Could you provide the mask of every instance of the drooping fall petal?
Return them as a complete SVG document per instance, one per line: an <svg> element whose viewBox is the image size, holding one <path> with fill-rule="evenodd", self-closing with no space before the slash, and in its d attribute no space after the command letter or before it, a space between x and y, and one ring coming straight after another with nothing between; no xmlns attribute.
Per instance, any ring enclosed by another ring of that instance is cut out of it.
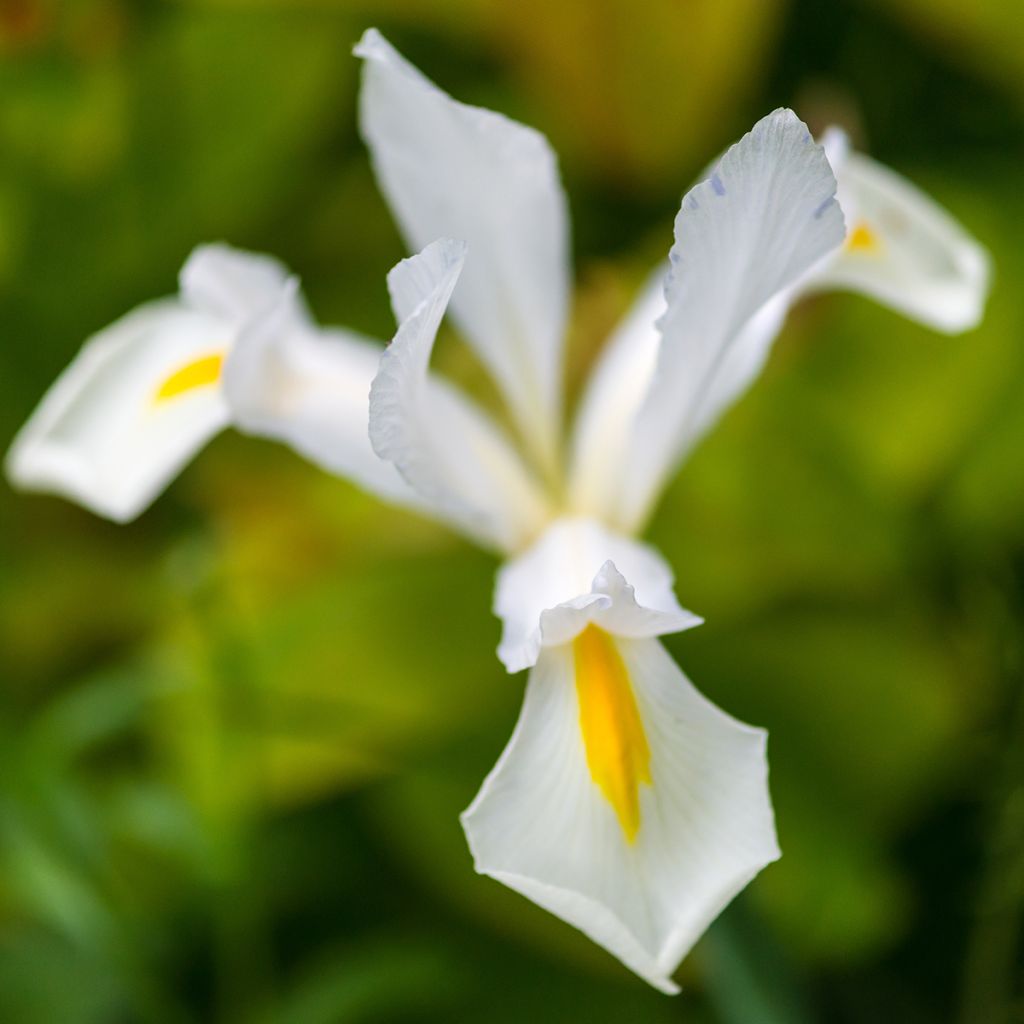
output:
<svg viewBox="0 0 1024 1024"><path fill-rule="evenodd" d="M934 329L953 334L973 328L981 319L989 283L989 259L985 250L935 201L899 174L860 153L850 151L841 133L833 128L823 139L839 183L839 199L847 219L846 244L824 263L812 280L816 289L841 288L861 292Z"/></svg>
<svg viewBox="0 0 1024 1024"><path fill-rule="evenodd" d="M478 871L496 878L581 930L654 986L668 993L679 991L670 975L710 922L762 867L779 856L768 789L765 732L735 721L700 695L674 663L655 636L684 626L638 604L632 589L609 561L598 574L589 593L549 610L543 645L530 675L522 711L510 742L462 820Z"/></svg>

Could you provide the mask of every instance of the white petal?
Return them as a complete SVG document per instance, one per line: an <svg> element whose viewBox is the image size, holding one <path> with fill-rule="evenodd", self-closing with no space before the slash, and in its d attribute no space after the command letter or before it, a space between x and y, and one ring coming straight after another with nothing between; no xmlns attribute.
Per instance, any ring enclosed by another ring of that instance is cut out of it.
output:
<svg viewBox="0 0 1024 1024"><path fill-rule="evenodd" d="M640 785L640 826L633 842L627 840L613 808L590 775L582 734L572 646L545 649L530 675L523 709L509 744L462 819L477 870L499 880L581 930L657 988L669 993L679 991L670 976L705 928L762 867L779 856L767 786L766 733L733 720L698 693L655 639L616 640L629 677L650 752L650 785Z"/></svg>
<svg viewBox="0 0 1024 1024"><path fill-rule="evenodd" d="M655 373L661 336L656 324L665 309L664 284L665 270L655 272L607 344L591 374L574 423L569 480L569 505L575 513L614 521L631 448L631 431ZM794 298L792 288L775 295L749 320L725 352L721 364L710 379L691 429L694 445L748 389L761 372Z"/></svg>
<svg viewBox="0 0 1024 1024"><path fill-rule="evenodd" d="M863 155L843 150L833 142L834 152L829 154L839 182L839 199L845 214L849 233L847 244L825 263L813 279L816 288L840 287L862 292L935 329L951 333L967 330L977 325L982 315L989 284L989 259L984 249L941 207L903 177ZM842 138L834 132L825 140Z"/></svg>
<svg viewBox="0 0 1024 1024"><path fill-rule="evenodd" d="M663 338L653 380L631 436L626 478L620 482L621 499L614 523L631 533L642 524L670 470L686 454L715 415L707 410L723 391L714 379L730 365L726 358L749 321L766 303L798 282L805 272L844 239L843 217L834 197L836 182L821 147L815 144L803 123L791 111L779 110L760 121L748 135L728 150L710 179L689 190L676 219L671 272L666 286L667 310L660 323Z"/></svg>
<svg viewBox="0 0 1024 1024"><path fill-rule="evenodd" d="M377 455L393 463L434 512L480 543L504 551L515 550L536 533L547 514L546 502L514 452L490 419L457 391L428 375L429 361L437 330L465 260L466 244L443 239L428 246L421 254L401 262L388 277L394 305L402 319L396 336L383 355L370 392L369 438Z"/></svg>
<svg viewBox="0 0 1024 1024"><path fill-rule="evenodd" d="M585 519L559 519L523 554L505 564L498 572L493 609L504 625L498 655L510 673L534 665L544 642L565 642L596 617L606 616L614 605L618 631L638 635L628 629L628 620L636 603L665 618L655 618L657 634L682 630L700 624L700 618L681 608L673 592L673 576L670 568L654 548L604 528L599 522ZM611 561L635 587L636 600L626 600L620 589L612 589L617 575L609 576L605 567ZM608 595L621 595L616 603Z"/></svg>
<svg viewBox="0 0 1024 1024"><path fill-rule="evenodd" d="M661 267L652 274L627 314L606 343L588 378L574 422L570 447L569 502L575 512L604 518L612 515L618 498L624 464L629 454L630 435L637 412L649 388L656 364L661 335L656 325L666 308L664 285L667 267Z"/></svg>
<svg viewBox="0 0 1024 1024"><path fill-rule="evenodd" d="M465 238L474 254L451 306L456 320L502 389L523 434L548 458L556 439L560 405L563 345L568 291L567 211L554 156L543 135L493 112L458 103L427 80L375 31L370 29L354 51L366 61L360 99L362 132L370 149L377 177L411 249L417 251L439 236Z"/></svg>
<svg viewBox="0 0 1024 1024"><path fill-rule="evenodd" d="M819 140L839 185L839 191L842 187L839 179L842 169L851 148L849 138L845 131L837 126L829 126Z"/></svg>
<svg viewBox="0 0 1024 1024"><path fill-rule="evenodd" d="M786 289L779 292L759 309L746 323L723 354L721 363L710 379L692 420L690 448L715 426L719 419L750 387L762 371L795 297L795 289Z"/></svg>
<svg viewBox="0 0 1024 1024"><path fill-rule="evenodd" d="M243 431L284 442L327 471L351 480L379 498L417 508L422 502L392 464L381 459L371 448L368 432L370 384L378 370L383 346L345 330L314 328L303 315L294 286L282 293L277 307L242 331L227 361L224 374L224 388L234 424Z"/></svg>
<svg viewBox="0 0 1024 1024"><path fill-rule="evenodd" d="M218 381L220 361L233 340L234 326L222 318L183 307L177 300L165 300L140 307L89 340L64 373L58 379L14 441L5 466L12 483L24 488L61 494L108 518L127 522L144 510L196 451L228 423L228 414Z"/></svg>
<svg viewBox="0 0 1024 1024"><path fill-rule="evenodd" d="M289 278L288 270L273 257L241 250L222 244L205 244L193 250L179 274L179 284L182 300L187 306L230 320L243 322L276 306ZM307 318L301 297L296 296L293 306L298 317Z"/></svg>
<svg viewBox="0 0 1024 1024"><path fill-rule="evenodd" d="M612 561L608 560L602 566L595 577L589 594L583 594L542 612L540 619L541 647L559 646L571 642L591 624L620 637L647 638L683 631L700 624L704 621L679 606L673 594L668 593L665 599L670 608L663 610L651 607L637 599L634 588L619 571ZM652 573L656 571L656 564L644 567Z"/></svg>

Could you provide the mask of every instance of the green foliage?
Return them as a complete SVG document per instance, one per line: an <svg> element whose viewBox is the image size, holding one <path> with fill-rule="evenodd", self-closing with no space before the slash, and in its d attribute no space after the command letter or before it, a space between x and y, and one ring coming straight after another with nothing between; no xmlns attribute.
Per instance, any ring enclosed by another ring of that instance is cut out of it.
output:
<svg viewBox="0 0 1024 1024"><path fill-rule="evenodd" d="M795 312L763 380L693 455L650 533L677 569L680 597L709 623L671 643L674 656L708 696L739 717L769 727L773 788L784 855L722 919L683 969L684 996L671 1002L645 988L571 929L473 871L457 820L509 736L523 688L493 658L499 628L488 612L493 562L435 527L379 505L269 444L221 437L137 524L117 529L56 500L0 492L0 1021L74 1023L252 1021L262 1024L676 1020L730 1024L904 1021L1010 1022L1023 994L1014 937L1024 913L1019 751L1024 579L1024 304L1014 283L1023 272L1018 21L1006 5L815 3L585 4L182 2L20 0L0 8L0 436L9 439L83 338L138 302L174 290L174 273L192 244L217 238L278 253L300 273L319 316L383 335L390 327L382 276L402 252L355 136L353 39L376 19L432 74L464 96L540 124L564 156L582 284L568 373L574 381L651 261L664 253L678 196L709 156L764 110L786 101L822 120L854 111L880 156L931 190L992 249L998 279L985 325L965 338L940 338L856 297L815 298ZM455 374L474 379L454 346L441 354Z"/></svg>

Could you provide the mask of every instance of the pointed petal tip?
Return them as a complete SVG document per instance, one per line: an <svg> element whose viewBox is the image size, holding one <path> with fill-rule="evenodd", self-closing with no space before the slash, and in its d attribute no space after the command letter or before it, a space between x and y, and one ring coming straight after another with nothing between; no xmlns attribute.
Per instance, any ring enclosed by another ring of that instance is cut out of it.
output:
<svg viewBox="0 0 1024 1024"><path fill-rule="evenodd" d="M531 667L536 663L541 645L539 639L534 645L528 642L513 644L498 643L497 656L508 674L516 674Z"/></svg>
<svg viewBox="0 0 1024 1024"><path fill-rule="evenodd" d="M609 559L603 565L593 580L592 593L608 595L610 608L621 603L648 614L652 624L656 621L661 632L657 635L682 632L703 624L704 619L677 605L671 610L656 610L647 608L637 599L635 588L617 568L613 561Z"/></svg>
<svg viewBox="0 0 1024 1024"><path fill-rule="evenodd" d="M752 128L750 134L758 135L772 128L783 130L790 128L804 129L805 141L811 141L812 137L805 123L793 109L788 107L777 107L757 121Z"/></svg>
<svg viewBox="0 0 1024 1024"><path fill-rule="evenodd" d="M593 583L593 588L603 590L628 588L631 592L634 588L629 585L622 573L618 571L612 559L608 559L602 565L595 577Z"/></svg>
<svg viewBox="0 0 1024 1024"><path fill-rule="evenodd" d="M414 316L423 304L431 299L433 293L447 277L451 278L450 285L453 290L461 275L468 249L467 243L460 240L443 237L430 243L419 252L400 260L387 274L387 286L396 320L400 325Z"/></svg>
<svg viewBox="0 0 1024 1024"><path fill-rule="evenodd" d="M374 27L367 28L353 48L353 55L363 59L378 59L386 56L392 48L380 31Z"/></svg>
<svg viewBox="0 0 1024 1024"><path fill-rule="evenodd" d="M560 412L561 358L569 291L568 214L554 156L543 135L496 112L457 101L427 77L375 31L365 33L354 52L365 60L359 99L361 133L367 145L379 184L410 250L418 250L445 232L471 240L476 255L451 310L469 344L476 350L510 406L519 428L536 450L538 461L548 459Z"/></svg>
<svg viewBox="0 0 1024 1024"><path fill-rule="evenodd" d="M458 816L472 859L474 872L482 877L490 878L525 896L548 910L552 909L540 894L545 893L556 899L567 897L573 900L580 900L580 894L515 872L487 866L475 837L473 819L481 809L487 795L492 778L496 776L501 766L500 759L487 777L472 801ZM641 958L645 963L630 955L623 956L621 951L613 950L578 922L568 921L572 926L578 928L589 939L603 946L627 969L656 989L667 995L678 995L682 989L669 975L679 964L674 964L670 971L655 970L653 962L646 957ZM582 903L590 906L591 910L600 916L608 915L609 922L614 929L628 929L616 916L592 900L582 897Z"/></svg>
<svg viewBox="0 0 1024 1024"><path fill-rule="evenodd" d="M389 272L389 277L403 267L410 267L418 265L428 265L437 266L443 269L447 269L464 259L469 247L465 241L442 236L429 243L418 252L403 258Z"/></svg>

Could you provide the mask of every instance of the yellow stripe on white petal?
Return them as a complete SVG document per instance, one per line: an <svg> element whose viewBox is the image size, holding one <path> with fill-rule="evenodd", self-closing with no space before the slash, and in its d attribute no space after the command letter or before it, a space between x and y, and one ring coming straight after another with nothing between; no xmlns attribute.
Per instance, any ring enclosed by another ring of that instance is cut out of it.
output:
<svg viewBox="0 0 1024 1024"><path fill-rule="evenodd" d="M479 543L506 553L518 549L538 531L548 515L548 503L538 485L492 419L458 391L428 373L435 337L466 258L466 244L445 238L426 246L423 252L399 263L389 275L388 283L399 328L381 358L379 371L370 387L369 436L376 454L394 465L431 511Z"/></svg>
<svg viewBox="0 0 1024 1024"><path fill-rule="evenodd" d="M614 809L627 841L634 842L640 826L640 785L651 783L650 752L627 670L612 635L591 623L573 641L576 689L580 712L580 725L591 777Z"/></svg>
<svg viewBox="0 0 1024 1024"><path fill-rule="evenodd" d="M270 258L215 245L197 247L181 272L181 297L141 306L89 340L51 388L15 440L6 460L6 472L15 486L60 494L108 518L126 522L139 514L204 443L231 420L221 384L226 359L240 328L275 303L287 277L282 267Z"/></svg>
<svg viewBox="0 0 1024 1024"><path fill-rule="evenodd" d="M816 271L808 286L818 289L840 287L867 295L932 328L951 334L975 327L982 315L989 285L989 257L983 248L936 202L903 177L860 153L848 151L843 134L832 128L823 139L839 183L839 199L850 227L845 245Z"/></svg>
<svg viewBox="0 0 1024 1024"><path fill-rule="evenodd" d="M554 459L561 403L562 361L569 288L568 215L555 157L543 135L494 112L461 104L439 89L399 54L375 29L365 34L354 52L365 60L360 98L360 123L380 186L412 251L418 251L440 236L465 239L472 253L452 305L452 313L507 400L521 432L544 462Z"/></svg>
<svg viewBox="0 0 1024 1024"><path fill-rule="evenodd" d="M161 381L154 397L155 403L161 403L186 395L199 388L210 387L219 384L224 365L225 355L224 351L216 351L190 360L173 371Z"/></svg>
<svg viewBox="0 0 1024 1024"><path fill-rule="evenodd" d="M232 325L209 313L185 307L174 299L142 306L89 340L44 398L13 443L5 464L10 481L23 488L61 494L108 518L126 522L139 514L204 443L227 424L229 416L219 384L222 345L231 337Z"/></svg>
<svg viewBox="0 0 1024 1024"><path fill-rule="evenodd" d="M707 926L761 868L779 856L768 789L764 731L738 723L701 696L677 668L657 639L615 639L634 696L638 722L648 743L650 784L638 784L635 817L628 828L593 774L584 737L573 644L545 649L530 675L522 712L509 744L462 820L478 871L497 879L576 927L657 988L668 993L679 991L670 975Z"/></svg>
<svg viewBox="0 0 1024 1024"><path fill-rule="evenodd" d="M543 594L561 594L561 603L542 612L523 708L511 740L462 819L477 871L492 876L580 929L653 985L666 992L678 991L670 974L710 922L763 866L779 856L768 789L764 731L738 723L699 695L656 639L697 623L670 598L674 611L643 606L634 587L610 560L601 567L587 591L573 593L574 575L603 550L620 549L645 576L643 591L665 601L666 569L657 569L658 556L634 541L635 551L595 524L570 520L559 523L499 577L497 602L511 618L524 619Z"/></svg>

